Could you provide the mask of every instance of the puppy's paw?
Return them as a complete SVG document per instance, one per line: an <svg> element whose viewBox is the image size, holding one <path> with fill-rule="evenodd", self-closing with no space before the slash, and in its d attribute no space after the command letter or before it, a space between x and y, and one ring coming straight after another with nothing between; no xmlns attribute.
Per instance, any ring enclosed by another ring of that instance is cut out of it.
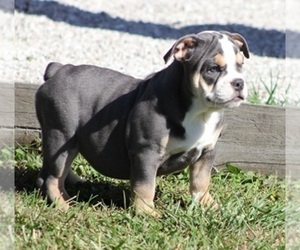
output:
<svg viewBox="0 0 300 250"><path fill-rule="evenodd" d="M158 212L153 209L149 209L148 207L148 209L142 208L142 209L140 208L138 209L136 209L136 213L137 215L142 214L150 215L151 216L156 218L160 218L161 216Z"/></svg>
<svg viewBox="0 0 300 250"><path fill-rule="evenodd" d="M135 205L134 203L135 208L135 212L137 215L140 214L145 214L158 218L162 216L155 210L155 209L153 204L148 204L143 201L143 200L142 200L135 201Z"/></svg>
<svg viewBox="0 0 300 250"><path fill-rule="evenodd" d="M50 206L62 212L67 212L69 209L71 205L69 201L67 199L67 201L63 198L62 197L56 198L53 200L49 199L49 197L47 197L47 201Z"/></svg>
<svg viewBox="0 0 300 250"><path fill-rule="evenodd" d="M219 209L219 205L218 204L212 197L209 193L208 191L200 200L200 204L203 206L208 208L214 210L214 211Z"/></svg>

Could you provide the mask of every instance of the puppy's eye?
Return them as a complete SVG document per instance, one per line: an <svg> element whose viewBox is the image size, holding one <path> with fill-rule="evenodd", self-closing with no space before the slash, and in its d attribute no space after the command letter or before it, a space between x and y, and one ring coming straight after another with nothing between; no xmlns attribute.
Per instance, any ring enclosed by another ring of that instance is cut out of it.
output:
<svg viewBox="0 0 300 250"><path fill-rule="evenodd" d="M222 71L221 70L219 66L213 66L207 69L209 70L206 70L210 73L214 73Z"/></svg>

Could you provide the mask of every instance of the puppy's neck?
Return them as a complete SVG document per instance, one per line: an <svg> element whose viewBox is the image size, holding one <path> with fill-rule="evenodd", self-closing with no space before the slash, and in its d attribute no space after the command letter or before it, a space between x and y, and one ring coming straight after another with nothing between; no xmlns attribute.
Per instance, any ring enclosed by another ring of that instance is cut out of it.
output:
<svg viewBox="0 0 300 250"><path fill-rule="evenodd" d="M223 112L223 109L217 108L213 108L207 107L204 103L203 99L194 97L192 100L192 102L186 116L189 116L189 119L202 121L203 123L207 123L212 117L213 116L222 116Z"/></svg>

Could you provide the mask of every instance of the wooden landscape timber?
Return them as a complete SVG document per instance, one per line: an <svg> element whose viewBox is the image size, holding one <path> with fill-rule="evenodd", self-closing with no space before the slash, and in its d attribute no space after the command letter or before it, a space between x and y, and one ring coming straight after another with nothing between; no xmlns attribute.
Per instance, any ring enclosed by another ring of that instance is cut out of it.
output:
<svg viewBox="0 0 300 250"><path fill-rule="evenodd" d="M252 170L267 174L274 174L283 177L285 176L287 160L289 165L296 169L300 168L299 152L300 132L299 128L300 120L300 109L258 105L243 104L238 108L225 110L225 128L217 145L217 155L215 166L220 167L231 164L245 170ZM34 98L38 85L17 83L15 85L0 83L0 144L9 144L14 141L18 143L27 143L40 136L39 125L35 115Z"/></svg>
<svg viewBox="0 0 300 250"><path fill-rule="evenodd" d="M14 133L13 129L14 125L14 112L15 108L14 101L15 96L14 84L8 83L0 83L0 147L4 144L9 144L9 145L13 143L13 139Z"/></svg>

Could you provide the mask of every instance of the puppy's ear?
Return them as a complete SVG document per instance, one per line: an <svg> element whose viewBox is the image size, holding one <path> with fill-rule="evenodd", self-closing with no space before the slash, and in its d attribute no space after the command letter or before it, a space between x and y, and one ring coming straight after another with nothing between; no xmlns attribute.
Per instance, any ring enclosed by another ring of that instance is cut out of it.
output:
<svg viewBox="0 0 300 250"><path fill-rule="evenodd" d="M182 62L184 61L188 61L191 57L195 48L198 44L199 42L199 38L195 35L188 35L181 38L177 41L175 43L172 47L165 55L163 58L165 62L166 63L167 63L171 56L172 55L173 55L175 59Z"/></svg>
<svg viewBox="0 0 300 250"><path fill-rule="evenodd" d="M249 48L247 43L244 37L237 33L232 33L226 32L226 34L227 34L236 42L240 49L243 53L245 57L249 59L250 57L249 52Z"/></svg>

